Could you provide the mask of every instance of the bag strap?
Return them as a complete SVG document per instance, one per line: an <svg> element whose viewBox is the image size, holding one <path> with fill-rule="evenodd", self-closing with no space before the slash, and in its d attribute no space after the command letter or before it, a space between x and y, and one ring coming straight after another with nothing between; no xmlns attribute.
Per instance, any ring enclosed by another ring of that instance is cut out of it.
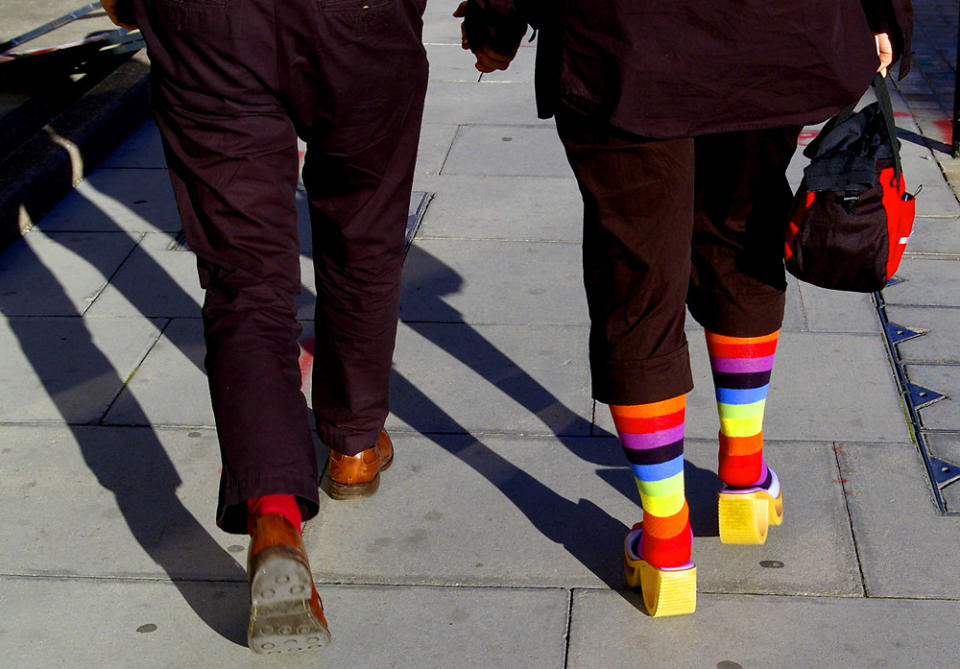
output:
<svg viewBox="0 0 960 669"><path fill-rule="evenodd" d="M872 83L880 110L884 119L892 151L894 166L894 176L898 181L902 173L902 165L899 150L899 143L897 138L895 120L894 114L891 101L885 79L880 73L876 73Z"/></svg>
<svg viewBox="0 0 960 669"><path fill-rule="evenodd" d="M878 105L885 124L892 151L894 166L895 179L899 180L902 173L902 166L899 151L899 143L897 139L895 120L891 101L885 79L881 74L877 72L871 84L874 89ZM857 103L855 102L844 108L828 121L815 138L804 150L804 155L810 158L814 157L821 140L837 125L849 119L853 115Z"/></svg>

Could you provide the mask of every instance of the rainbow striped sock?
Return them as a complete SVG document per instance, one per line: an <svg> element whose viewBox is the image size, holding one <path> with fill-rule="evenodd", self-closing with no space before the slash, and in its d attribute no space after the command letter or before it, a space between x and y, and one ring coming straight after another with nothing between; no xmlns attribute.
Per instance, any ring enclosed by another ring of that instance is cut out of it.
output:
<svg viewBox="0 0 960 669"><path fill-rule="evenodd" d="M689 521L689 512L684 492L684 468L683 445L685 394L659 402L627 406L609 405L626 456L630 463L640 494L643 511L642 534L636 552L644 561L659 569L687 566L690 562L692 543L692 532Z"/></svg>
<svg viewBox="0 0 960 669"><path fill-rule="evenodd" d="M762 425L765 405L779 331L757 337L731 337L706 331L706 339L712 370L720 422L719 447L719 477L727 486L742 487L760 485L768 479L768 469L763 457L763 444Z"/></svg>

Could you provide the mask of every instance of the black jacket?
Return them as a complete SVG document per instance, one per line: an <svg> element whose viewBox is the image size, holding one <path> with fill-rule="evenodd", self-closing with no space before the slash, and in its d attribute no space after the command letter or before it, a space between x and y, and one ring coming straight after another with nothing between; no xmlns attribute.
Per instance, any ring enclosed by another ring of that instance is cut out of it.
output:
<svg viewBox="0 0 960 669"><path fill-rule="evenodd" d="M873 32L890 32L897 54L908 53L912 29L912 5L906 0L470 0L480 13L517 25L531 24L538 29L537 96L540 116L547 119L561 102L585 113L603 116L614 126L635 134L653 137L678 137L725 131L808 124L822 121L857 99L866 91L878 65ZM900 75L905 75L910 58L901 58Z"/></svg>

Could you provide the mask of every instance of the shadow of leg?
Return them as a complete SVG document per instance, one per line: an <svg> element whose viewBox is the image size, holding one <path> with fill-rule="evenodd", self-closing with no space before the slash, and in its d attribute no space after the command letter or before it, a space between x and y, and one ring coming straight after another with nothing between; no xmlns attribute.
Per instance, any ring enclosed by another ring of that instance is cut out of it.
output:
<svg viewBox="0 0 960 669"><path fill-rule="evenodd" d="M82 318L58 318L53 328L49 319L23 317L8 320L26 358L76 440L84 460L101 485L113 493L118 507L132 534L142 548L168 576L197 615L221 635L232 641L243 644L246 609L246 591L210 588L200 581L246 582L245 572L228 553L223 550L183 505L176 493L181 481L156 432L149 428L111 428L77 424L78 406L90 405L89 394L94 390L116 394L123 388L124 382L105 355L96 345ZM69 303L55 278L48 273L35 291L63 304ZM142 425L150 423L139 405L134 402L136 422ZM197 563L204 564L198 579Z"/></svg>

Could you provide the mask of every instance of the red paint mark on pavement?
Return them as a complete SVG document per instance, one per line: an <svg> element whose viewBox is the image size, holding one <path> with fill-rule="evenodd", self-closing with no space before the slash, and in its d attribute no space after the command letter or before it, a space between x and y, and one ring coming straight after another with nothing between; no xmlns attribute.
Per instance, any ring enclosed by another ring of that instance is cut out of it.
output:
<svg viewBox="0 0 960 669"><path fill-rule="evenodd" d="M941 136L940 139L946 143L950 143L952 134L952 124L950 120L946 119L938 120L933 122L937 128Z"/></svg>
<svg viewBox="0 0 960 669"><path fill-rule="evenodd" d="M836 478L838 479L833 479L834 482L842 485L848 483L849 481L848 479L844 478Z"/></svg>
<svg viewBox="0 0 960 669"><path fill-rule="evenodd" d="M798 140L798 146L806 146L817 136L819 131L815 130L805 130L800 133Z"/></svg>

